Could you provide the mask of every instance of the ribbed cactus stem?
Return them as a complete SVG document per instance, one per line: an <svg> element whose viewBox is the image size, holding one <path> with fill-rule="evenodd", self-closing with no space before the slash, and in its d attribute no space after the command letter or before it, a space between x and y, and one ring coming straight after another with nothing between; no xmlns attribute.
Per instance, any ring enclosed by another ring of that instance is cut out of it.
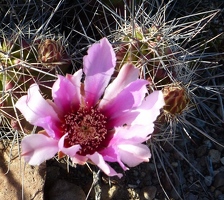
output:
<svg viewBox="0 0 224 200"><path fill-rule="evenodd" d="M131 62L138 67L141 68L141 77L145 78L150 80L158 85L164 85L172 83L170 76L175 76L174 69L175 63L172 64L173 60L173 56L171 47L169 46L169 42L163 40L162 34L159 29L155 26L153 26L148 29L144 30L136 24L134 31L130 26L129 30L127 27L127 34L119 39L122 42L118 46L116 50L117 62L118 63L116 67L118 72L122 66L127 62ZM143 67L146 70L142 70Z"/></svg>

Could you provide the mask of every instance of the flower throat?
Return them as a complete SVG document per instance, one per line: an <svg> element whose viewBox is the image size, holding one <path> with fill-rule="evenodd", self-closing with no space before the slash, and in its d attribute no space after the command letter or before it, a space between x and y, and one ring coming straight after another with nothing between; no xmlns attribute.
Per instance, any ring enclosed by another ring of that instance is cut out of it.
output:
<svg viewBox="0 0 224 200"><path fill-rule="evenodd" d="M62 126L62 127L64 134L68 133L68 134L65 138L65 147L70 147L74 145L78 145L78 143L81 147L81 148L78 152L78 154L83 155L91 154L98 150L98 149L102 148L102 143L105 139L108 132L106 126L107 121L107 117L102 114L99 110L92 108L90 108L80 107L77 112L73 113L69 113L64 116L64 120Z"/></svg>

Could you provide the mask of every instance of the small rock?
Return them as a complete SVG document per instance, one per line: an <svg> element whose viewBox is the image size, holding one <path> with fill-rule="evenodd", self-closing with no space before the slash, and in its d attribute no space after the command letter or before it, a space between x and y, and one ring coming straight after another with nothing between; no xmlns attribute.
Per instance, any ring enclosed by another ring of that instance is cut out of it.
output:
<svg viewBox="0 0 224 200"><path fill-rule="evenodd" d="M214 163L218 163L220 160L221 156L221 152L217 150L213 149L212 148L209 152L209 156L213 164Z"/></svg>
<svg viewBox="0 0 224 200"><path fill-rule="evenodd" d="M201 157L205 155L207 150L207 146L205 145L203 145L198 148L196 150L197 157Z"/></svg>
<svg viewBox="0 0 224 200"><path fill-rule="evenodd" d="M155 186L150 186L142 188L140 194L141 198L139 199L144 200L152 200L154 199L156 195L157 189Z"/></svg>
<svg viewBox="0 0 224 200"><path fill-rule="evenodd" d="M133 170L134 177L135 175L136 177L139 176L139 172L137 170Z"/></svg>
<svg viewBox="0 0 224 200"><path fill-rule="evenodd" d="M206 140L202 143L204 143L209 150L212 146L212 142L210 140Z"/></svg>
<svg viewBox="0 0 224 200"><path fill-rule="evenodd" d="M193 200L198 200L198 195L191 193L189 193L186 199Z"/></svg>
<svg viewBox="0 0 224 200"><path fill-rule="evenodd" d="M141 172L141 177L145 177L146 176L146 172Z"/></svg>
<svg viewBox="0 0 224 200"><path fill-rule="evenodd" d="M215 175L214 180L213 186L216 188L220 187L224 185L224 172L219 172L219 173Z"/></svg>
<svg viewBox="0 0 224 200"><path fill-rule="evenodd" d="M205 176L204 179L205 183L207 186L211 186L213 179L211 176Z"/></svg>
<svg viewBox="0 0 224 200"><path fill-rule="evenodd" d="M178 167L178 162L173 162L170 164L174 167Z"/></svg>
<svg viewBox="0 0 224 200"><path fill-rule="evenodd" d="M223 156L220 160L222 164L223 166L224 164L224 158Z"/></svg>
<svg viewBox="0 0 224 200"><path fill-rule="evenodd" d="M132 188L128 188L127 190L129 194L130 198L131 199L140 200L138 191L136 189Z"/></svg>
<svg viewBox="0 0 224 200"><path fill-rule="evenodd" d="M106 200L113 199L116 194L117 194L119 187L120 186L114 185L111 187L108 185L102 185L101 187L102 191L101 198L102 200Z"/></svg>
<svg viewBox="0 0 224 200"><path fill-rule="evenodd" d="M224 185L220 187L219 186L219 190L223 193L224 193Z"/></svg>
<svg viewBox="0 0 224 200"><path fill-rule="evenodd" d="M215 190L214 195L216 198L221 194L223 193L219 190Z"/></svg>
<svg viewBox="0 0 224 200"><path fill-rule="evenodd" d="M207 156L203 156L199 158L199 163L201 167L205 167L207 164L206 160L207 162Z"/></svg>
<svg viewBox="0 0 224 200"><path fill-rule="evenodd" d="M68 182L64 180L60 180L60 178L52 187L49 192L48 195L48 199L51 200L85 200L86 198L86 196L83 190L78 186L72 183Z"/></svg>
<svg viewBox="0 0 224 200"><path fill-rule="evenodd" d="M224 194L220 194L217 196L217 200L224 200Z"/></svg>
<svg viewBox="0 0 224 200"><path fill-rule="evenodd" d="M111 200L112 199L114 195L115 195L118 190L119 187L115 185L114 185L111 187L110 188L108 191L108 196Z"/></svg>
<svg viewBox="0 0 224 200"><path fill-rule="evenodd" d="M148 168L149 171L155 171L155 165L153 163L149 163Z"/></svg>

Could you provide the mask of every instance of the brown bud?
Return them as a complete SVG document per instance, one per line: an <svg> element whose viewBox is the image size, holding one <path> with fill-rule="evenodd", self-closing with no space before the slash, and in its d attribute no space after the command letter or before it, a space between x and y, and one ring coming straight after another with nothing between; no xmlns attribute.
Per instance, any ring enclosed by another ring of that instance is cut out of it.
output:
<svg viewBox="0 0 224 200"><path fill-rule="evenodd" d="M45 63L51 63L58 62L62 61L63 54L63 50L61 46L56 41L49 39L47 39L41 43L38 48L38 57L40 62Z"/></svg>
<svg viewBox="0 0 224 200"><path fill-rule="evenodd" d="M163 88L163 92L165 104L164 108L163 106L164 111L168 113L169 114L175 115L177 114L181 114L183 111L187 106L189 102L189 99L187 94L184 88L185 87L183 87L179 85L175 85L171 86L166 86Z"/></svg>

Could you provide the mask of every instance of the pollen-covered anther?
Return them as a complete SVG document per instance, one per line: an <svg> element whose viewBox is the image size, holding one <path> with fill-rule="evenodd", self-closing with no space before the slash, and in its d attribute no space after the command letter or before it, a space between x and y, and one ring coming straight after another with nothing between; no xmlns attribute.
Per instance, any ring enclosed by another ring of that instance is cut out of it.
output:
<svg viewBox="0 0 224 200"><path fill-rule="evenodd" d="M92 108L89 109L81 106L77 112L72 112L64 116L64 120L62 126L62 127L64 134L68 134L65 138L65 147L68 147L79 144L81 147L80 151L78 152L81 156L82 155L90 154L100 148L100 145L105 138L107 134L107 130L106 125L107 121L107 117L102 114L99 110Z"/></svg>

